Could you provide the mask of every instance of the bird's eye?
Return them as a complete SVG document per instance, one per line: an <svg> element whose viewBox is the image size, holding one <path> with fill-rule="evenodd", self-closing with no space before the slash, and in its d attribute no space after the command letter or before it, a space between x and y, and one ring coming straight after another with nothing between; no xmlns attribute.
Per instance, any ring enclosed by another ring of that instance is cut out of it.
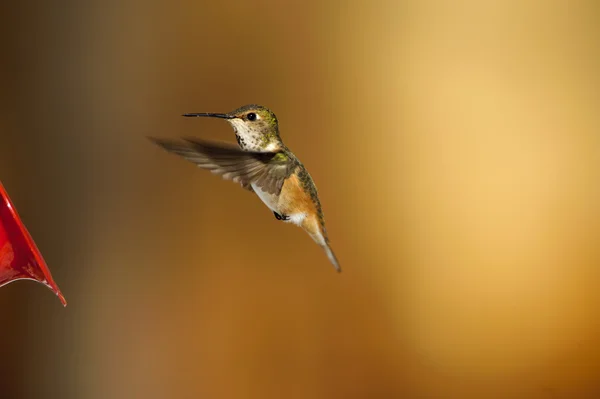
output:
<svg viewBox="0 0 600 399"><path fill-rule="evenodd" d="M257 119L257 115L254 113L251 113L247 114L247 119L250 121L255 121Z"/></svg>

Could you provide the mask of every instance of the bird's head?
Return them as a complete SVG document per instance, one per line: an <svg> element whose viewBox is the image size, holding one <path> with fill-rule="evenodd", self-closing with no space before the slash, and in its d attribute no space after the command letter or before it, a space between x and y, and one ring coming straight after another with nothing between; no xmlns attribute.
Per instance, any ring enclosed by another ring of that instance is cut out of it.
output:
<svg viewBox="0 0 600 399"><path fill-rule="evenodd" d="M255 151L274 151L280 149L282 145L279 135L278 121L276 115L270 110L264 106L252 104L253 105L247 105L225 114L217 113L193 113L183 114L187 117L213 117L226 119L232 126L235 132L238 143L244 150Z"/></svg>

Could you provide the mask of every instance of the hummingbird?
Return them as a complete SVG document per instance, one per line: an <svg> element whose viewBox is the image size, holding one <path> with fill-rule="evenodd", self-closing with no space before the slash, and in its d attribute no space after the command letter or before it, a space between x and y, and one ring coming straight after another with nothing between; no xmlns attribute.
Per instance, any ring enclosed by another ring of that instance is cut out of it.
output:
<svg viewBox="0 0 600 399"><path fill-rule="evenodd" d="M330 245L323 214L316 186L305 167L283 142L280 136L277 117L272 111L262 105L250 104L228 113L185 113L183 117L208 117L225 119L233 127L238 146L231 145L192 138L185 138L181 141L155 138L149 138L167 151L178 155L204 169L240 184L242 188L255 193L272 212L277 220L294 224L303 228L316 243L323 248L329 260L338 272L342 272L339 263Z"/></svg>

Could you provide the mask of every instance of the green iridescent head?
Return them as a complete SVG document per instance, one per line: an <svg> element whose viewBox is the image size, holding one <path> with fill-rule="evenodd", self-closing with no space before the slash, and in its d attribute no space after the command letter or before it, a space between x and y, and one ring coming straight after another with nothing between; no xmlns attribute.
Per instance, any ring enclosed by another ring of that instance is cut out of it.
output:
<svg viewBox="0 0 600 399"><path fill-rule="evenodd" d="M282 144L279 135L278 121L276 115L269 109L260 105L253 104L246 105L226 114L208 113L204 113L184 114L184 116L195 117L214 117L226 119L232 126L235 132L238 143L244 150L255 151L274 151L280 148Z"/></svg>

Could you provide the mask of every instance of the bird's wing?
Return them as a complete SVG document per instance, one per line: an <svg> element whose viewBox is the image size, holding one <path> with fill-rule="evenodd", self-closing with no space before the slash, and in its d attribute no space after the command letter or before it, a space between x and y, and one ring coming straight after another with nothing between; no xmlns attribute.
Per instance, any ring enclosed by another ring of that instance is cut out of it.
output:
<svg viewBox="0 0 600 399"><path fill-rule="evenodd" d="M218 143L213 143L196 139L187 139L183 142L152 138L150 139L169 152L177 154L201 167L221 176L239 183L244 187L255 184L267 193L279 195L285 180L291 174L294 163L284 152L252 152L244 151L236 147Z"/></svg>

